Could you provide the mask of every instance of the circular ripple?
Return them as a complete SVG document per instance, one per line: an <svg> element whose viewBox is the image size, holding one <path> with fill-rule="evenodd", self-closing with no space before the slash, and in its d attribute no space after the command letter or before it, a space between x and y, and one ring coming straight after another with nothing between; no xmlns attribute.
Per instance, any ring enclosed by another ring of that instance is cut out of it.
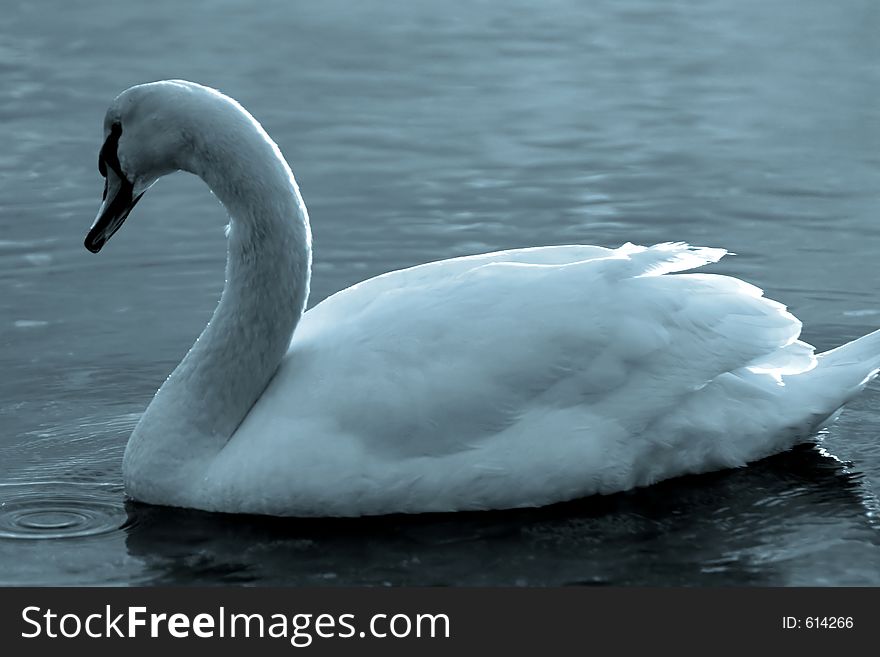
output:
<svg viewBox="0 0 880 657"><path fill-rule="evenodd" d="M0 538L15 539L53 539L90 536L112 532L120 528L127 518L121 497L108 495L106 491L89 490L88 486L70 485L23 484L0 487Z"/></svg>

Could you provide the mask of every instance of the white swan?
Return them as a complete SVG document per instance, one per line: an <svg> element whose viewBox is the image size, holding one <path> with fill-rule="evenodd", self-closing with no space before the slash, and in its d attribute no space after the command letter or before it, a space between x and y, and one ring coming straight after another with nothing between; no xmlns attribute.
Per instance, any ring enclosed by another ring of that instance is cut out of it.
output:
<svg viewBox="0 0 880 657"><path fill-rule="evenodd" d="M720 260L725 250L676 244L619 247L563 246L514 250L452 259L385 274L341 291L304 314L310 278L310 234L307 212L288 164L263 128L235 101L214 90L186 81L164 81L132 87L116 98L105 117L106 140L98 160L106 181L104 203L84 243L96 253L119 227L141 194L161 176L177 170L193 172L207 183L230 214L226 286L213 317L190 351L161 387L130 438L122 465L127 494L144 502L226 512L339 516L537 506L592 494L619 491L672 477L741 465L788 448L822 425L875 375L880 367L880 331L818 356L798 338L801 323L757 288L731 277L705 274L674 274Z"/></svg>

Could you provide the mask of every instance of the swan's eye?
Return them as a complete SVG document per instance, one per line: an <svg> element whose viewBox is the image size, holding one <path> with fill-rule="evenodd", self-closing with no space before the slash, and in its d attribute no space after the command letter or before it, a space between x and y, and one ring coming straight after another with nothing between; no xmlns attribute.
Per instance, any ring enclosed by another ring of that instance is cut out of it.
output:
<svg viewBox="0 0 880 657"><path fill-rule="evenodd" d="M107 165L121 178L124 178L119 161L117 151L119 138L122 133L122 126L118 121L112 124L110 133L104 143L99 153L98 164L99 173L106 178L107 174Z"/></svg>

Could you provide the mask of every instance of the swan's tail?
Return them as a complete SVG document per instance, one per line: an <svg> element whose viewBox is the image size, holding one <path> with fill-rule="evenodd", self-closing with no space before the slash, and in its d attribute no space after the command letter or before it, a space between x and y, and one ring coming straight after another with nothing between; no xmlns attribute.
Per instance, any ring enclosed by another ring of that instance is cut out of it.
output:
<svg viewBox="0 0 880 657"><path fill-rule="evenodd" d="M874 378L880 373L880 329L853 341L818 355L816 368L804 378L805 390L816 401L822 400L829 411L838 409L854 397Z"/></svg>
<svg viewBox="0 0 880 657"><path fill-rule="evenodd" d="M862 337L819 355L819 367L827 368L831 367L835 368L844 367L851 369L856 376L860 371L864 380L859 382L862 384L866 383L877 375L880 370L880 329Z"/></svg>
<svg viewBox="0 0 880 657"><path fill-rule="evenodd" d="M842 407L859 394L870 381L880 373L880 329L834 349L817 355L817 366L809 371L785 378L786 388L790 394L784 395L785 403L779 409L779 417L794 435L807 436L834 421Z"/></svg>

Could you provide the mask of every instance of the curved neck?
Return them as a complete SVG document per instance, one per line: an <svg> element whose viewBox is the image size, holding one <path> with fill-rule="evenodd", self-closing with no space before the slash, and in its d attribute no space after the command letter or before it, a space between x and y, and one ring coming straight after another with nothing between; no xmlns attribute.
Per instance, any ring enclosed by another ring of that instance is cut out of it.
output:
<svg viewBox="0 0 880 657"><path fill-rule="evenodd" d="M226 281L218 307L195 344L160 389L135 431L152 442L156 440L185 441L193 451L221 449L266 387L287 350L296 325L302 315L308 296L311 258L310 233L307 213L292 173L275 145L255 122L237 127L245 133L236 140L207 137L204 141L196 140L193 152L180 167L200 176L224 205L230 216ZM163 436L164 427L173 428L175 436Z"/></svg>

